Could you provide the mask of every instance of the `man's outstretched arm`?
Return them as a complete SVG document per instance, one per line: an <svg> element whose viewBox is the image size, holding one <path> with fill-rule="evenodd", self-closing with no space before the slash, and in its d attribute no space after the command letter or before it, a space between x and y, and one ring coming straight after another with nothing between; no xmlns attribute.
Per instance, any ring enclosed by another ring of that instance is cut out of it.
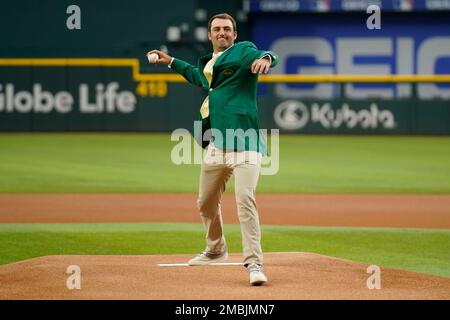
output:
<svg viewBox="0 0 450 320"><path fill-rule="evenodd" d="M271 51L264 51L258 50L254 44L249 41L244 42L245 46L243 51L242 60L243 65L245 69L250 69L252 73L256 74L257 73L261 74L264 73L264 74L268 73L269 69L275 67L279 61L279 57L275 52Z"/></svg>
<svg viewBox="0 0 450 320"><path fill-rule="evenodd" d="M158 54L159 58L154 63L166 64L170 68L176 72L180 74L189 82L202 88L204 88L206 79L203 79L202 75L199 69L182 60L174 58L167 54L161 51L157 50L152 50L147 53L147 55L154 53ZM207 88L207 82L206 85Z"/></svg>

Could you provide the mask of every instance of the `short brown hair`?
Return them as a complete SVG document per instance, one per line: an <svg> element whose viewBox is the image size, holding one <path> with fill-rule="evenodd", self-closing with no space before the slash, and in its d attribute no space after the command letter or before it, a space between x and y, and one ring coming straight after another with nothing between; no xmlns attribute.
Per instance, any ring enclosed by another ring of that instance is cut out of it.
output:
<svg viewBox="0 0 450 320"><path fill-rule="evenodd" d="M236 22L234 18L230 15L226 13L219 13L221 14L217 14L210 18L208 22L208 31L211 31L211 25L213 20L216 19L227 19L231 21L233 26L233 31L237 31Z"/></svg>

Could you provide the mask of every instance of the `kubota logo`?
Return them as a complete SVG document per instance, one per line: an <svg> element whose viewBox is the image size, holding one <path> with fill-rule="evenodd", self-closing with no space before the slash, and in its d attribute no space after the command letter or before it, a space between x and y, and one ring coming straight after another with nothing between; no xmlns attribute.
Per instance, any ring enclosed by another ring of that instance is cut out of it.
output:
<svg viewBox="0 0 450 320"><path fill-rule="evenodd" d="M372 103L368 109L355 110L351 109L347 103L343 103L340 109L333 109L330 103L325 103L321 105L318 103L313 103L310 108L301 102L296 100L288 100L281 103L275 108L274 115L274 120L279 127L286 130L296 130L304 128L309 123L316 123L327 129L333 129L338 128L344 125L350 129L359 126L364 129L375 129L379 127L386 129L394 129L396 125L393 113L389 110L379 110L377 103Z"/></svg>
<svg viewBox="0 0 450 320"><path fill-rule="evenodd" d="M302 103L296 100L290 100L283 102L277 106L274 112L274 117L275 121L280 128L288 130L294 130L303 128L307 124L309 120L309 112L307 107Z"/></svg>

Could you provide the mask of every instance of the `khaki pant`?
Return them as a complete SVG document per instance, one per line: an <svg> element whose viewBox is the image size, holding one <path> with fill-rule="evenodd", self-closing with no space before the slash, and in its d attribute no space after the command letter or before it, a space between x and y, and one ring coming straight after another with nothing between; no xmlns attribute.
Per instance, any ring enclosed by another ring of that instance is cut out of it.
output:
<svg viewBox="0 0 450 320"><path fill-rule="evenodd" d="M235 177L235 192L238 215L241 227L244 260L244 264L254 263L263 264L263 256L260 242L261 238L259 219L255 198L256 188L261 167L261 154L254 151L226 152L216 148L210 142L201 167L199 190L199 195L197 203L203 223L206 229L206 238L207 246L206 250L213 253L219 253L223 251L226 244L223 232L223 224L220 205L222 193L225 191L226 183L233 173Z"/></svg>

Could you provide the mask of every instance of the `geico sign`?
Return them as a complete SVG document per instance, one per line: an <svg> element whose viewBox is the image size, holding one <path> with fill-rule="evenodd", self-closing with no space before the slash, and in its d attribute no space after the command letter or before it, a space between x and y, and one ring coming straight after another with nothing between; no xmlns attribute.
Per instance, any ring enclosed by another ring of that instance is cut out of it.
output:
<svg viewBox="0 0 450 320"><path fill-rule="evenodd" d="M414 43L414 38L410 37L366 37L340 37L335 39L334 43L322 37L289 37L281 38L272 43L271 49L280 55L279 67L273 71L280 73L293 73L287 67L288 58L303 57L314 58L314 64L299 66L295 72L307 74L437 74L436 64L439 59L450 58L450 36L428 37L419 43ZM367 84L363 87L352 84L345 84L346 98L362 99L372 97L388 99L398 97L412 97L412 85L408 83L399 83L392 85L387 84L382 88L378 85ZM338 93L337 84L325 83L319 83L310 88L294 88L282 83L276 85L276 94L283 98L301 98L308 97L330 99ZM450 87L431 83L422 83L417 86L419 98L424 99L440 98L445 99L450 99ZM374 58L378 58L378 62L368 62Z"/></svg>
<svg viewBox="0 0 450 320"><path fill-rule="evenodd" d="M347 103L343 103L340 109L333 110L330 103L325 103L321 105L318 103L312 103L310 109L301 102L296 100L288 100L279 104L274 111L274 119L276 123L281 129L290 130L296 130L304 128L309 123L316 123L327 129L333 129L338 128L344 125L350 129L359 126L365 129L375 129L379 127L386 129L394 129L396 125L394 116L392 112L388 110L379 110L377 103L372 103L368 109L355 110L351 109Z"/></svg>
<svg viewBox="0 0 450 320"><path fill-rule="evenodd" d="M0 112L13 113L11 112L26 113L47 113L51 112L66 113L73 111L74 97L70 92L64 91L59 91L54 94L48 91L43 90L41 84L33 84L31 92L24 90L16 91L13 84L8 84L4 85L0 84ZM100 83L95 86L94 99L90 100L90 87L86 84L80 84L78 92L79 110L80 113L112 113L116 112L125 113L129 113L135 111L136 98L132 92L128 91L118 91L120 85L116 82L112 82L105 85Z"/></svg>

